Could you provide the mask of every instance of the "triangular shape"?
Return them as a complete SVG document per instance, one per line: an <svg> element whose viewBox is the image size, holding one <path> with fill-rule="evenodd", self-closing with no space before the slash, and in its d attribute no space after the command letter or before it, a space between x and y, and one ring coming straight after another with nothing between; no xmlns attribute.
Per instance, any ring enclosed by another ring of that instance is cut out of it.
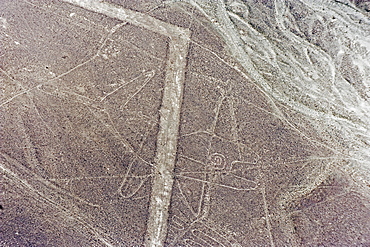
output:
<svg viewBox="0 0 370 247"><path fill-rule="evenodd" d="M233 133L233 126L235 126L234 121L232 117L232 110L230 106L230 103L228 99L225 99L220 106L219 106L217 119L214 131L216 135L229 140L234 140L235 138L235 133Z"/></svg>
<svg viewBox="0 0 370 247"><path fill-rule="evenodd" d="M203 190L203 184L202 182L180 177L178 180L179 188L184 197L185 202L190 208L193 212L194 214L198 214L200 209L200 206L202 199L204 191Z"/></svg>

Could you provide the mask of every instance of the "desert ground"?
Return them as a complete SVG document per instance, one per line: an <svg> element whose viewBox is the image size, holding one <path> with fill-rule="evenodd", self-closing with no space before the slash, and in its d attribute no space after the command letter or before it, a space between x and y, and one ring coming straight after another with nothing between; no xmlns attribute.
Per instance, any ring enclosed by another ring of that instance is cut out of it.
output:
<svg viewBox="0 0 370 247"><path fill-rule="evenodd" d="M370 246L370 3L358 0L217 0L213 1L195 0L176 1L144 0L0 0L0 245L5 246L226 246Z"/></svg>

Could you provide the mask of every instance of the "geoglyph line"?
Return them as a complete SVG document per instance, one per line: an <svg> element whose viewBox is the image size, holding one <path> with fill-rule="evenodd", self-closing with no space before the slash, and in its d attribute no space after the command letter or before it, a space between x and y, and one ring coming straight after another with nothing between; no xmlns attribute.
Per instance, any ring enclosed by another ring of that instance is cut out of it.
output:
<svg viewBox="0 0 370 247"><path fill-rule="evenodd" d="M170 37L169 48L169 53L168 57L164 91L161 109L160 110L160 130L158 134L156 162L156 170L154 175L151 200L147 234L147 246L163 246L167 231L168 208L169 208L174 178L173 172L174 168L177 149L177 144L180 116L180 109L182 101L183 87L185 74L186 58L188 50L189 39L174 37Z"/></svg>
<svg viewBox="0 0 370 247"><path fill-rule="evenodd" d="M169 51L167 63L163 97L160 112L160 129L158 133L155 172L153 179L153 183L151 199L149 210L149 217L147 225L147 233L145 242L146 246L163 246L167 233L168 212L174 179L173 173L177 149L177 144L180 116L180 111L183 94L183 87L185 75L186 57L190 40L190 31L186 29L164 22L142 13L126 9L96 0L62 0L94 12L100 13L112 18L115 18L146 29L159 34L169 37Z"/></svg>

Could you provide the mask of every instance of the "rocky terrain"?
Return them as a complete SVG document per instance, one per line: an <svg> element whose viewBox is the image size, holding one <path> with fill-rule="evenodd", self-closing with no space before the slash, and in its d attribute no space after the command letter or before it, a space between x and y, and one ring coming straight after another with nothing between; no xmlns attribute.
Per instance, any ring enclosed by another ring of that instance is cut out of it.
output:
<svg viewBox="0 0 370 247"><path fill-rule="evenodd" d="M197 0L171 1L149 0L1 0L0 5L0 220L0 246L337 246L370 246L370 61L370 3L358 0L219 0L211 1Z"/></svg>

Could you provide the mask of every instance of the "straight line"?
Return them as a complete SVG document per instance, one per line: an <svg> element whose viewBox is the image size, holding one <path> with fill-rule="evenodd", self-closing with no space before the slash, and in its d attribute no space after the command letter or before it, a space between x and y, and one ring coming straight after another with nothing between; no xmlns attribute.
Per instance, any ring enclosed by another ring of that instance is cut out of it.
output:
<svg viewBox="0 0 370 247"><path fill-rule="evenodd" d="M179 27L157 19L146 14L139 12L127 9L114 5L98 0L62 0L65 2L70 3L91 11L105 15L112 18L118 19L122 21L126 21L131 24L151 31L168 37L175 37L181 35L187 36L189 32L187 29Z"/></svg>
<svg viewBox="0 0 370 247"><path fill-rule="evenodd" d="M66 215L83 226L85 230L92 234L96 238L108 246L113 247L113 240L109 239L109 235L105 233L101 228L96 228L89 224L87 219L78 215L76 210L73 210L70 205L73 205L75 200L93 207L101 207L98 205L94 205L90 203L86 202L82 199L68 193L51 184L47 181L14 159L5 154L1 154L7 162L9 164L0 163L0 174L5 174L12 182L28 190L25 192L31 194L35 200L46 202Z"/></svg>
<svg viewBox="0 0 370 247"><path fill-rule="evenodd" d="M157 141L156 169L153 180L152 195L150 206L150 213L148 222L147 239L147 246L163 246L167 233L167 228L168 212L174 179L174 169L177 150L177 145L180 117L180 112L183 95L183 88L185 76L186 56L188 51L189 39L173 39L169 43L169 55L166 72L166 76L162 104L160 111L160 129Z"/></svg>
<svg viewBox="0 0 370 247"><path fill-rule="evenodd" d="M157 148L150 206L149 207L149 216L147 226L147 232L145 238L145 245L152 247L163 246L166 239L169 209L174 179L174 169L177 150L177 146L180 118L180 113L183 95L183 91L185 76L186 58L190 40L190 31L186 29L161 21L146 14L126 9L96 0L62 0L94 12L103 14L109 17L118 19L162 35L169 37L169 51L165 77L163 98L160 110L160 128L157 139Z"/></svg>
<svg viewBox="0 0 370 247"><path fill-rule="evenodd" d="M265 186L263 186L261 190L262 195L263 199L264 209L266 221L267 228L268 232L268 236L270 241L271 247L275 247L275 243L274 242L271 230L272 229L271 226L269 211L267 202L266 197Z"/></svg>

